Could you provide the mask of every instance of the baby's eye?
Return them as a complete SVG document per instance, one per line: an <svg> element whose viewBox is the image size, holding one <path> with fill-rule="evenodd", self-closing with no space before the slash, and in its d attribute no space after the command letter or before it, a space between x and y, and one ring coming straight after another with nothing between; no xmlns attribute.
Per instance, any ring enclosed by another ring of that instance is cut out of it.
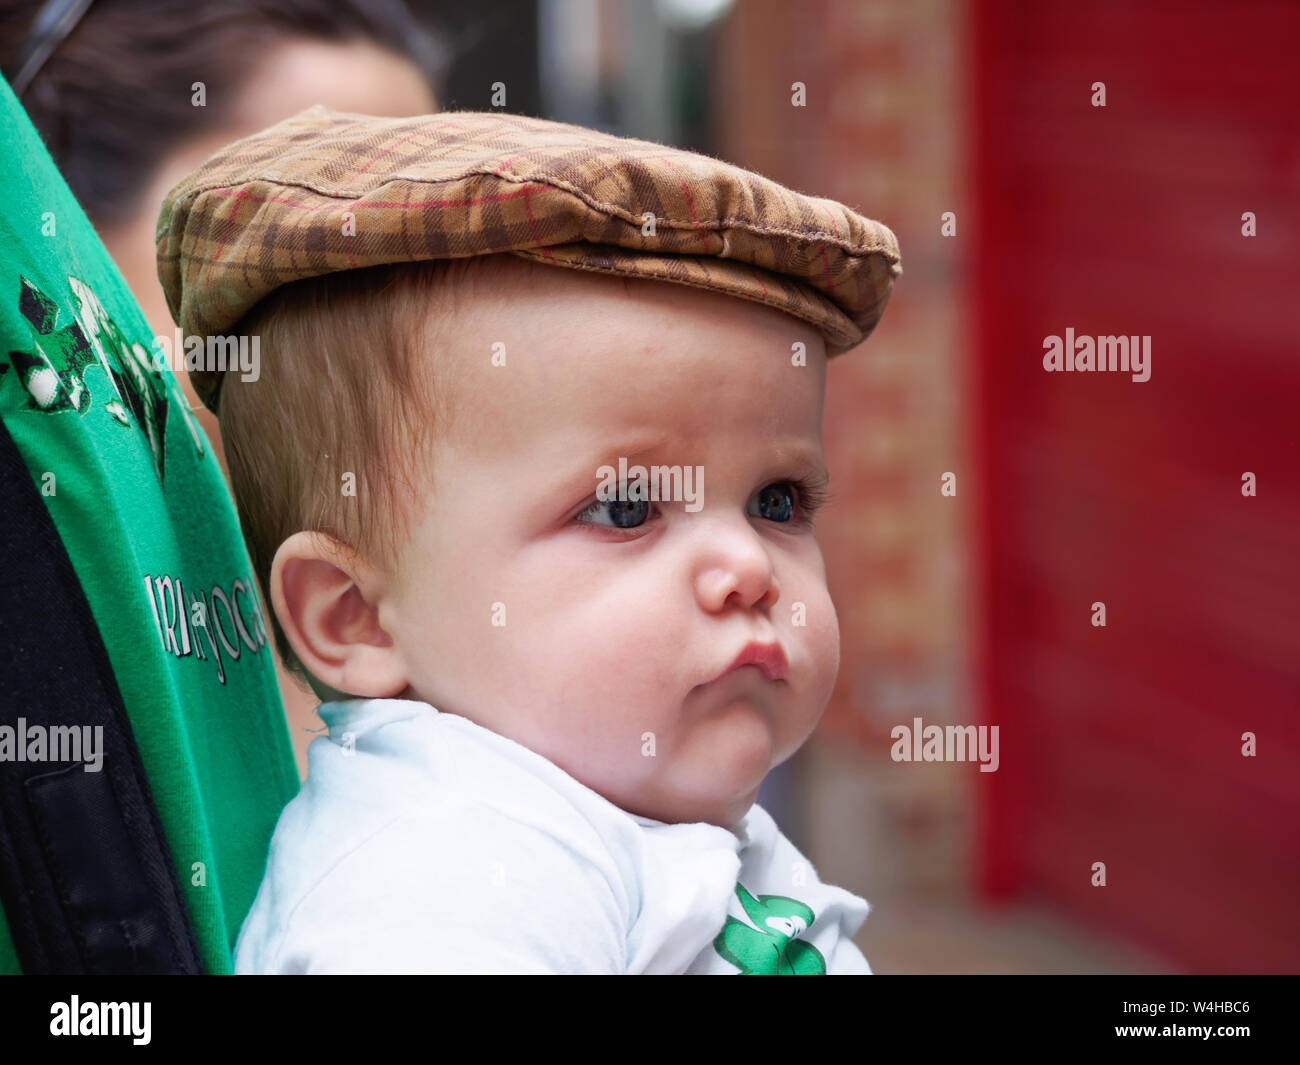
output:
<svg viewBox="0 0 1300 1065"><path fill-rule="evenodd" d="M752 499L747 511L749 515L773 522L808 528L812 526L814 517L828 499L826 475L816 477L798 478L788 482L774 482L761 489Z"/></svg>
<svg viewBox="0 0 1300 1065"><path fill-rule="evenodd" d="M578 515L576 520L623 529L638 527L646 521L650 512L650 505L649 501L629 500L597 500Z"/></svg>
<svg viewBox="0 0 1300 1065"><path fill-rule="evenodd" d="M761 489L753 498L753 507L747 511L750 515L777 522L789 522L794 518L798 501L796 486L789 483L776 483Z"/></svg>

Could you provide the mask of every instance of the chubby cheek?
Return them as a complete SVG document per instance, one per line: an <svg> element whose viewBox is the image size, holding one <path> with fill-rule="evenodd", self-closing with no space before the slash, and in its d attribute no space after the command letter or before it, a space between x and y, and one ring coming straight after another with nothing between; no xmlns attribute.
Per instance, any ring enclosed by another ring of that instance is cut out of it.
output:
<svg viewBox="0 0 1300 1065"><path fill-rule="evenodd" d="M802 572L786 604L784 623L789 626L792 641L806 664L807 671L801 709L815 721L824 709L834 687L840 661L840 639L837 615L826 584L818 555Z"/></svg>
<svg viewBox="0 0 1300 1065"><path fill-rule="evenodd" d="M445 553L444 557L458 558L455 567L437 567L423 560L438 557L434 545L421 545L421 559L404 571L395 628L392 635L403 656L411 686L418 697L443 710L478 720L474 707L483 703L489 686L511 676L499 666L502 650L508 647L517 609L508 594L503 594L496 581L484 576L484 567L474 552Z"/></svg>
<svg viewBox="0 0 1300 1065"><path fill-rule="evenodd" d="M820 705L823 709L834 687L840 663L840 636L836 611L828 593L825 595L824 612L821 623L816 629L812 637L815 643L814 653L823 694Z"/></svg>
<svg viewBox="0 0 1300 1065"><path fill-rule="evenodd" d="M690 618L682 617L661 586L638 584L623 588L616 583L600 591L588 586L585 594L553 604L546 617L533 636L549 649L548 688L564 703L603 703L598 712L606 719L615 713L633 714L672 693L684 680L685 645Z"/></svg>
<svg viewBox="0 0 1300 1065"><path fill-rule="evenodd" d="M641 755L646 742L661 746L670 741L672 721L685 686L690 687L685 649L688 618L682 618L661 583L620 580L590 583L575 579L569 587L543 597L548 609L537 627L531 627L518 651L534 661L527 667L534 685L532 727L534 748L598 791L642 776L653 763Z"/></svg>

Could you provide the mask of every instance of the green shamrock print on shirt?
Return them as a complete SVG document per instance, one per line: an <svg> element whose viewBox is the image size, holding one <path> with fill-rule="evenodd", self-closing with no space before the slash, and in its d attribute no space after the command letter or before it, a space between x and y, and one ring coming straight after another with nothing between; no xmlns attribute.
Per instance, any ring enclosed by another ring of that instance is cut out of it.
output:
<svg viewBox="0 0 1300 1065"><path fill-rule="evenodd" d="M816 915L807 905L795 899L777 895L753 896L738 882L735 891L754 927L729 916L713 944L718 954L739 969L742 975L826 975L825 959L815 947L797 938L813 924Z"/></svg>

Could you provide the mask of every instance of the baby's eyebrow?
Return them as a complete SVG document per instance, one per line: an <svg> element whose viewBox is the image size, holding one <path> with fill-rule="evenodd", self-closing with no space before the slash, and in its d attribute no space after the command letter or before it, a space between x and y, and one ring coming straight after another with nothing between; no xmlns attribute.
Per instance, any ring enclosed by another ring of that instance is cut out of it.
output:
<svg viewBox="0 0 1300 1065"><path fill-rule="evenodd" d="M772 464L786 471L793 472L814 484L824 488L829 482L830 474L823 455L817 450L807 446L796 446L789 448L777 447L772 450Z"/></svg>
<svg viewBox="0 0 1300 1065"><path fill-rule="evenodd" d="M600 471L604 466L616 467L620 459L626 460L627 466L662 464L657 462L674 443L673 438L657 433L646 433L614 440L610 443L592 444L589 450L584 448L581 457L558 468L552 482L554 487L563 486L565 491L581 491L589 485L593 488L604 479ZM773 445L767 452L769 457L759 463L770 470L772 476L793 476L807 481L811 487L825 489L829 483L830 476L825 460L819 449L804 443L782 443Z"/></svg>
<svg viewBox="0 0 1300 1065"><path fill-rule="evenodd" d="M592 433L583 444L580 454L582 458L589 460L593 470L598 466L617 461L620 457L626 458L629 464L647 459L654 453L660 453L672 443L673 438L661 429L647 428L643 430L623 429L626 435L603 437L599 434ZM575 460L574 468L580 468Z"/></svg>
<svg viewBox="0 0 1300 1065"><path fill-rule="evenodd" d="M617 466L620 459L625 459L629 467L638 464L649 464L653 456L661 453L668 443L668 438L657 436L652 439L644 437L615 442L611 445L598 444L583 452L583 461L566 465L566 471L571 470L575 480L587 473L593 482L600 479L599 468L609 465Z"/></svg>
<svg viewBox="0 0 1300 1065"><path fill-rule="evenodd" d="M804 471L799 478L804 481L811 490L825 492L830 486L830 473L824 464L811 464L804 467Z"/></svg>
<svg viewBox="0 0 1300 1065"><path fill-rule="evenodd" d="M559 464L548 481L551 491L576 494L595 490L603 479L599 469L605 466L617 466L619 459L625 458L629 467L639 464L648 465L653 454L660 453L669 444L669 438L657 433L639 435L615 440L610 444L594 443L576 452L580 457Z"/></svg>

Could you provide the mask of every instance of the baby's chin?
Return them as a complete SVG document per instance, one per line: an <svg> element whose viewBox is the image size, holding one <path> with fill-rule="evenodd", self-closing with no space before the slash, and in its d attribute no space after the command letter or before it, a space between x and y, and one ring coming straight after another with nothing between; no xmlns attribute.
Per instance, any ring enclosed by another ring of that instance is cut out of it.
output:
<svg viewBox="0 0 1300 1065"><path fill-rule="evenodd" d="M656 753L653 774L633 783L626 775L606 780L610 791L604 795L624 810L667 823L708 822L730 828L753 805L762 781L775 763L776 749L770 730L758 726L751 711L749 721L724 722L707 736L687 737L670 749L661 745Z"/></svg>
<svg viewBox="0 0 1300 1065"><path fill-rule="evenodd" d="M725 795L716 793L716 788L709 791L684 794L679 792L655 796L649 800L635 799L614 803L628 812L670 824L708 823L731 830L754 804L759 790L757 784L747 791L737 794Z"/></svg>

